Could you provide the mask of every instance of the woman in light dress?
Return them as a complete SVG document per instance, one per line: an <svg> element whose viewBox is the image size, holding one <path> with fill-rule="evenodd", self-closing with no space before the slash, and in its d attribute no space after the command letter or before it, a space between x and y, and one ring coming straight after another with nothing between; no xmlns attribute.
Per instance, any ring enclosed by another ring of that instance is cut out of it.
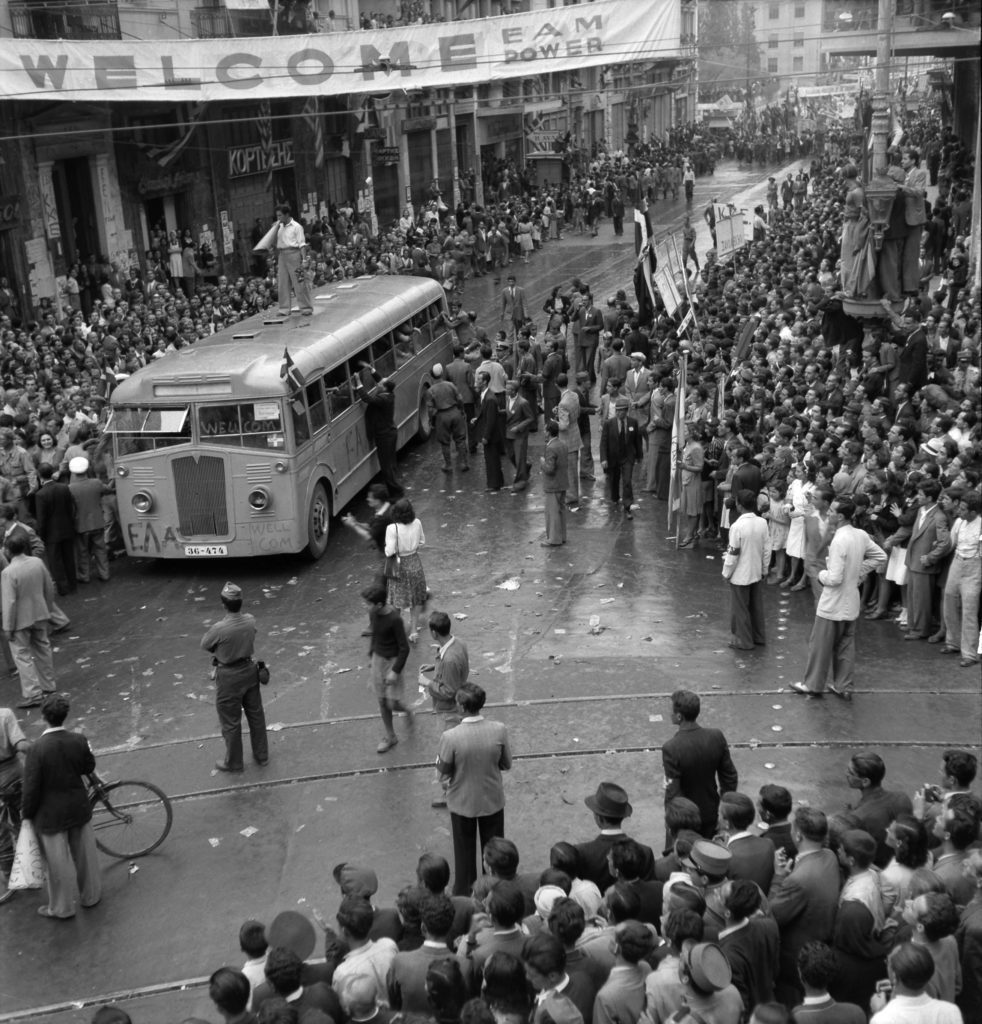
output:
<svg viewBox="0 0 982 1024"><path fill-rule="evenodd" d="M804 522L810 508L813 485L808 482L806 468L803 463L797 463L792 469L792 479L788 487L784 509L790 520L786 549L789 565L787 577L779 581L781 586L792 586L804 578L805 535Z"/></svg>

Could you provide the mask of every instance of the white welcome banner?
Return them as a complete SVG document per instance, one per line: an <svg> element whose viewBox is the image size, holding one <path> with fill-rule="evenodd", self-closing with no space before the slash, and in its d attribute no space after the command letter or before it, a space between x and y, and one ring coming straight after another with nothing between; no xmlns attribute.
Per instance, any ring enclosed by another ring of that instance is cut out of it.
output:
<svg viewBox="0 0 982 1024"><path fill-rule="evenodd" d="M0 98L46 101L209 101L318 95L323 96L474 85L574 68L679 57L679 0L647 0L636 3L609 1L486 19L410 26L384 30L270 37L188 40L95 41L0 39Z"/></svg>

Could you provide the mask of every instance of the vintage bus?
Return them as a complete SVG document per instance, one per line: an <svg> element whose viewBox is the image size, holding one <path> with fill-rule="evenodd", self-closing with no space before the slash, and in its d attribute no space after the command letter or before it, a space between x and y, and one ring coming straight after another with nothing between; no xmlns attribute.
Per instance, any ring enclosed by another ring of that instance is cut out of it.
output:
<svg viewBox="0 0 982 1024"><path fill-rule="evenodd" d="M441 285L427 278L395 276L353 279L324 287L315 297L313 317L262 313L154 361L119 384L113 393L107 430L112 434L120 521L128 555L147 558L233 557L301 552L318 559L326 550L331 520L379 471L378 457L366 431L365 407L351 385L359 372L367 385L373 384L361 363L394 380L398 446L431 433L426 398L433 364L452 359L453 331L445 324L446 299Z"/></svg>

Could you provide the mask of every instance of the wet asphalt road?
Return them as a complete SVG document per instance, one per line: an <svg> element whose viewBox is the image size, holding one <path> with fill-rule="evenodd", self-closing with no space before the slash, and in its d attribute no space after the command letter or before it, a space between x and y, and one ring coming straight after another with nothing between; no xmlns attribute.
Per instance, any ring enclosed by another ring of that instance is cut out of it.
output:
<svg viewBox="0 0 982 1024"><path fill-rule="evenodd" d="M366 676L365 614L358 593L372 573L373 557L351 532L336 522L328 553L317 565L299 558L205 563L115 562L109 585L92 584L65 602L73 627L57 639L56 664L61 685L73 695L74 724L90 734L104 776L153 780L175 799L175 829L158 852L135 863L105 861L105 899L69 923L39 919L40 893L22 894L0 909L0 1020L89 1021L92 999L114 993L145 991L127 1006L137 1024L162 1024L194 1014L217 1020L198 981L221 963L239 965L236 930L248 916L268 921L282 908L317 909L331 919L339 902L330 867L347 858L371 864L381 879L379 903L390 906L426 848L450 855L449 819L430 805L439 720L424 712L411 732L399 720L400 745L382 758L374 752L380 733ZM663 834L659 746L671 735L668 694L681 685L704 695L703 721L725 728L747 794L774 780L829 810L846 805L844 766L852 749L874 744L888 762L888 786L934 779L942 747L980 745L980 684L977 670L962 670L925 644L901 644L892 622L861 622L857 701L806 702L781 688L801 675L814 605L809 594L767 590L768 645L746 654L729 650L727 597L718 550L708 542L677 553L667 531L665 505L644 494L633 523L611 511L598 480L571 521L567 548L542 550L543 512L538 478L523 495L485 494L481 460L470 474L444 477L433 445L408 447L399 467L428 539L422 555L434 606L458 616L454 630L469 646L473 677L489 692L489 713L507 723L517 763L506 781L506 830L520 844L523 871L545 867L549 844L561 838L582 841L595 831L582 799L604 778L625 784L636 810L628 830L657 848ZM271 765L229 778L211 768L222 751L200 635L221 612L217 594L226 578L240 583L261 630L257 654L271 664L274 678L264 693L271 743ZM600 297L629 284L634 243L629 220L620 239L605 221L598 239L568 235L513 268L538 310L552 286L582 276ZM700 212L714 193L724 198L760 188L762 174L726 166L698 184L693 209ZM498 292L491 277L468 283L464 304L495 330ZM407 664L409 688L434 652L422 640ZM679 225L686 205L682 201L655 207L661 226ZM0 704L16 702L16 683L1 679ZM32 736L41 730L33 712L23 723ZM532 462L537 465L542 435L533 435ZM590 632L596 614L603 631Z"/></svg>

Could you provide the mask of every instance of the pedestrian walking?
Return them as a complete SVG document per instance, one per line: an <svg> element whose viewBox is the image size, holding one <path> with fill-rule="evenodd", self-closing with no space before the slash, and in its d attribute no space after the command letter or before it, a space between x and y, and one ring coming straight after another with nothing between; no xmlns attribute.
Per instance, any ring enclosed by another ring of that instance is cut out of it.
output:
<svg viewBox="0 0 982 1024"><path fill-rule="evenodd" d="M446 731L441 735L436 770L447 783L447 805L450 812L454 859L454 895L469 895L477 876L478 853L492 837L504 835L504 816L505 798L501 772L511 769L511 756L506 727L501 723L487 720L481 715L486 699L485 690L469 681L458 688L455 699L463 717L460 725ZM480 848L476 843L479 834Z"/></svg>
<svg viewBox="0 0 982 1024"><path fill-rule="evenodd" d="M91 474L89 460L81 455L70 459L69 468L71 475L69 487L75 508L75 556L78 582L89 583L93 574L101 581L106 582L110 577L102 505L103 494L110 493L110 489Z"/></svg>
<svg viewBox="0 0 982 1024"><path fill-rule="evenodd" d="M822 586L809 643L804 681L792 683L791 688L797 693L809 696L822 696L830 672L833 679L828 688L837 696L851 702L854 682L855 660L855 630L860 611L860 585L865 577L886 567L887 555L865 532L851 525L856 509L855 503L847 498L833 500L828 512L829 527L834 531L828 550L827 567L819 572L818 581Z"/></svg>
<svg viewBox="0 0 982 1024"><path fill-rule="evenodd" d="M96 905L101 900L102 890L97 848L91 822L92 812L84 779L95 770L96 762L86 737L81 734L67 731L63 726L71 708L68 699L62 694L52 694L44 698L40 711L47 727L42 735L27 751L23 776L22 819L33 823L46 862L48 901L37 910L41 916L54 919L75 917L77 905L88 908Z"/></svg>
<svg viewBox="0 0 982 1024"><path fill-rule="evenodd" d="M269 758L265 716L260 691L260 665L253 660L256 629L255 617L241 611L243 600L241 587L227 581L219 595L226 614L206 631L200 643L201 648L213 655L214 677L216 684L216 706L225 746L225 758L214 765L218 771L236 773L244 771L241 717L244 712L248 726L253 757L259 767L265 767Z"/></svg>
<svg viewBox="0 0 982 1024"><path fill-rule="evenodd" d="M451 443L456 447L458 458L458 468L464 471L469 469L466 434L462 411L463 403L461 395L455 385L445 378L443 365L437 362L432 368L431 373L434 380L426 393L427 404L434 421L434 434L443 454L443 464L441 468L444 472L452 472Z"/></svg>
<svg viewBox="0 0 982 1024"><path fill-rule="evenodd" d="M277 255L277 296L280 315L289 316L292 308L291 291L295 295L302 315L309 316L314 312L306 276L307 243L302 225L293 219L290 204L282 203L275 208L278 224L266 237L268 241L266 247L275 250Z"/></svg>
<svg viewBox="0 0 982 1024"><path fill-rule="evenodd" d="M390 378L383 378L368 362L359 362L360 369L368 372L377 386L370 391L366 391L361 375L356 375L351 379L356 394L368 407L366 414L366 427L369 439L375 445L381 476L391 497L401 496L403 491L396 474L398 433L395 423L395 384Z"/></svg>
<svg viewBox="0 0 982 1024"><path fill-rule="evenodd" d="M0 825L0 898L0 905L14 897L15 890L6 888L14 858L14 853L21 817L23 763L30 745L19 725L14 711L0 706L0 805L6 812L6 825Z"/></svg>
<svg viewBox="0 0 982 1024"><path fill-rule="evenodd" d="M512 274L507 277L507 284L502 293L500 321L511 337L517 338L518 332L525 321L528 312L524 288L517 286L516 277Z"/></svg>
<svg viewBox="0 0 982 1024"><path fill-rule="evenodd" d="M602 469L607 476L610 488L610 498L615 508L622 501L626 520L633 519L632 507L634 503L633 474L636 463L643 459L643 448L640 429L636 420L628 414L631 407L630 399L622 395L615 400L615 418L605 421L602 428L600 443L600 460Z"/></svg>
<svg viewBox="0 0 982 1024"><path fill-rule="evenodd" d="M28 539L22 535L13 535L6 544L12 561L0 574L0 594L2 598L2 623L19 675L23 698L16 707L26 709L40 706L44 695L55 691L53 662L49 633L49 622L54 604L54 588L52 579L41 558L28 554Z"/></svg>
<svg viewBox="0 0 982 1024"><path fill-rule="evenodd" d="M563 373L556 379L561 392L555 411L559 430L559 438L566 447L567 455L567 508L572 512L578 511L579 499L579 452L582 443L579 426L580 409L579 392L570 385L567 373Z"/></svg>
<svg viewBox="0 0 982 1024"><path fill-rule="evenodd" d="M410 728L414 723L414 712L403 704L403 671L410 650L400 610L389 603L386 586L374 582L362 591L362 597L370 607L371 637L369 649L370 663L370 680L378 705L385 733L377 748L377 753L385 754L399 742L393 727L394 712L406 714Z"/></svg>
<svg viewBox="0 0 982 1024"><path fill-rule="evenodd" d="M387 579L389 603L399 610L408 609L410 631L408 637L410 643L416 643L422 624L422 615L428 599L428 590L419 550L425 543L425 537L421 521L416 516L412 505L408 499L402 497L391 506L391 523L386 527L385 540L385 554L387 559L395 557L397 561L396 575Z"/></svg>
<svg viewBox="0 0 982 1024"><path fill-rule="evenodd" d="M545 539L540 545L544 547L552 547L565 544L567 539L566 520L566 500L568 469L568 455L565 444L559 437L559 424L554 420L549 420L545 425L547 441L544 453L540 459L545 505Z"/></svg>
<svg viewBox="0 0 982 1024"><path fill-rule="evenodd" d="M766 521L757 514L757 494L752 490L744 489L737 492L736 501L740 515L729 529L729 544L724 561L723 573L730 585L731 630L732 636L728 646L741 650L753 650L755 645L765 645L765 633L763 598L763 580L769 569L771 555L769 531Z"/></svg>

